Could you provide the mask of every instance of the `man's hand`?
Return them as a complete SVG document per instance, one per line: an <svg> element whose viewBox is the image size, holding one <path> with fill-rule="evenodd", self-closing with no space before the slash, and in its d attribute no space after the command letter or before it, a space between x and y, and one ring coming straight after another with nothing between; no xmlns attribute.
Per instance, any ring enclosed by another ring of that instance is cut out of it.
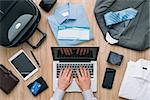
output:
<svg viewBox="0 0 150 100"><path fill-rule="evenodd" d="M90 74L88 70L85 69L87 68L83 68L81 66L79 70L77 70L77 74L78 78L76 78L76 82L82 91L85 91L90 89L91 85ZM80 73L79 71L80 69Z"/></svg>
<svg viewBox="0 0 150 100"><path fill-rule="evenodd" d="M69 68L65 68L64 71L62 69L59 76L58 84L58 88L61 90L65 90L64 91L69 87L72 82L72 78L73 80L72 75L72 69L68 67Z"/></svg>

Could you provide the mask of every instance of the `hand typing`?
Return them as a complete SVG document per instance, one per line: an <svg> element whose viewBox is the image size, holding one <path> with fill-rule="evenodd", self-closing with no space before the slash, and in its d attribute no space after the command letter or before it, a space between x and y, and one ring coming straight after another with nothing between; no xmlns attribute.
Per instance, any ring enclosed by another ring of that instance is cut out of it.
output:
<svg viewBox="0 0 150 100"><path fill-rule="evenodd" d="M89 90L91 86L90 74L88 70L85 69L87 68L83 68L81 66L79 70L77 70L77 74L78 78L76 78L76 81L81 90L84 91ZM80 72L79 73L79 71L80 71Z"/></svg>
<svg viewBox="0 0 150 100"><path fill-rule="evenodd" d="M64 91L69 87L72 82L72 78L73 80L72 75L72 69L68 67L63 70L61 70L59 77L58 83L58 87L60 90L64 90Z"/></svg>

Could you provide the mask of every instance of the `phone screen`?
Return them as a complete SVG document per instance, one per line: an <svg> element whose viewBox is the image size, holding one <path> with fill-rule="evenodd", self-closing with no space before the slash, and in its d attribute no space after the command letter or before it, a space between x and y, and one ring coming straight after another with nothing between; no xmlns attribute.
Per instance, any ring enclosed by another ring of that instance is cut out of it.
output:
<svg viewBox="0 0 150 100"><path fill-rule="evenodd" d="M113 84L114 79L116 71L115 69L110 68L106 68L106 70L103 82L102 87L104 88L111 89Z"/></svg>

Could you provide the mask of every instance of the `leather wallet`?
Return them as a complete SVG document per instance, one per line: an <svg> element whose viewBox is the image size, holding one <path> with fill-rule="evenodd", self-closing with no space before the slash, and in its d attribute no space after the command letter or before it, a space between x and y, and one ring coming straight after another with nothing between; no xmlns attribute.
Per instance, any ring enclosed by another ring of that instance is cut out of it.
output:
<svg viewBox="0 0 150 100"><path fill-rule="evenodd" d="M53 7L57 0L41 0L40 4L39 5L41 8L47 12L49 12L52 7Z"/></svg>
<svg viewBox="0 0 150 100"><path fill-rule="evenodd" d="M108 63L120 66L123 58L123 55L121 55L117 53L110 51L107 61Z"/></svg>
<svg viewBox="0 0 150 100"><path fill-rule="evenodd" d="M37 83L41 84L41 88L38 90L37 94L31 93L35 96L36 96L48 88L48 86L44 79L41 77L40 77L33 82L28 85L29 90L31 90L31 89L35 82L39 82Z"/></svg>
<svg viewBox="0 0 150 100"><path fill-rule="evenodd" d="M7 70L4 66L0 64L0 89L1 89L7 94L8 94L14 89L17 84L18 84L19 80L11 71Z"/></svg>

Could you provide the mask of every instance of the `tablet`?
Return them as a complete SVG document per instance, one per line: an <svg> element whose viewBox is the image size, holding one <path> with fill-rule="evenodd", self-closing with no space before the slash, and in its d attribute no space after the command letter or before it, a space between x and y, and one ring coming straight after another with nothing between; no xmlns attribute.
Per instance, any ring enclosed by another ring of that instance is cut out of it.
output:
<svg viewBox="0 0 150 100"><path fill-rule="evenodd" d="M23 79L24 80L26 80L30 77L39 70L38 69L38 68L29 57L24 51L25 50L21 50L18 52L9 59L10 64L11 64Z"/></svg>

